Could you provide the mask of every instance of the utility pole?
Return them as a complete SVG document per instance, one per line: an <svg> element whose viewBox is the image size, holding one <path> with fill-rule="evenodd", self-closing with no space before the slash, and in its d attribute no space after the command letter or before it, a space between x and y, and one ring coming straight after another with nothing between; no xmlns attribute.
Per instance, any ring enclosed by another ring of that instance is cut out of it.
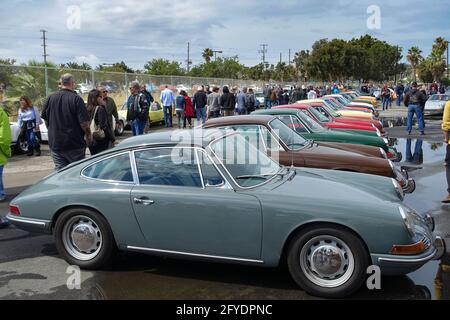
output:
<svg viewBox="0 0 450 320"><path fill-rule="evenodd" d="M187 54L187 71L189 74L190 70L190 66L192 63L192 61L190 59L190 44L188 41Z"/></svg>
<svg viewBox="0 0 450 320"><path fill-rule="evenodd" d="M288 63L290 68L291 64L291 49L289 49L289 62Z"/></svg>
<svg viewBox="0 0 450 320"><path fill-rule="evenodd" d="M281 65L282 61L282 53L280 53L280 61L279 61Z"/></svg>
<svg viewBox="0 0 450 320"><path fill-rule="evenodd" d="M43 29L39 31L42 33L42 38L43 42L42 46L44 51L43 58L44 56L44 62L45 80L45 91L47 97L49 95L48 80L47 58L48 57L47 52L47 40L46 35L47 31Z"/></svg>
<svg viewBox="0 0 450 320"><path fill-rule="evenodd" d="M262 61L264 68L265 71L266 67L266 56L267 52L268 44L261 44L262 50L257 51L261 54L262 54Z"/></svg>
<svg viewBox="0 0 450 320"><path fill-rule="evenodd" d="M449 41L447 41L447 58L446 60L447 66L446 65L447 69L446 67L447 74L447 79L449 79Z"/></svg>

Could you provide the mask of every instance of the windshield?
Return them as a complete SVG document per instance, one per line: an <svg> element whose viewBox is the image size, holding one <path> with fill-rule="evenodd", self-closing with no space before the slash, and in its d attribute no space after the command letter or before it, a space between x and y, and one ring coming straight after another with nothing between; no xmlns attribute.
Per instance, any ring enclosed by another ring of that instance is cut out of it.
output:
<svg viewBox="0 0 450 320"><path fill-rule="evenodd" d="M448 101L450 97L449 95L433 95L432 97L431 95L430 101Z"/></svg>
<svg viewBox="0 0 450 320"><path fill-rule="evenodd" d="M298 112L297 115L300 119L311 131L316 133L318 132L322 132L326 130L322 125L318 123L308 115L302 112Z"/></svg>
<svg viewBox="0 0 450 320"><path fill-rule="evenodd" d="M334 101L326 99L325 101L324 99L324 104L330 108L337 111L338 110L343 109L339 107Z"/></svg>
<svg viewBox="0 0 450 320"><path fill-rule="evenodd" d="M330 119L329 119L314 108L310 107L308 110L312 115L322 123L326 123L330 122Z"/></svg>
<svg viewBox="0 0 450 320"><path fill-rule="evenodd" d="M334 98L339 101L342 105L346 106L349 102L350 101L348 101L344 98L340 96Z"/></svg>
<svg viewBox="0 0 450 320"><path fill-rule="evenodd" d="M297 151L305 147L308 143L308 141L295 131L294 132L295 128L289 128L284 122L279 119L273 119L269 124L272 129L272 132L277 135L282 142L291 150Z"/></svg>
<svg viewBox="0 0 450 320"><path fill-rule="evenodd" d="M215 141L210 144L210 148L218 159L225 167L238 185L245 188L255 187L267 182L276 176L280 171L283 168L275 162L264 153L245 140L245 138L238 134L232 134Z"/></svg>

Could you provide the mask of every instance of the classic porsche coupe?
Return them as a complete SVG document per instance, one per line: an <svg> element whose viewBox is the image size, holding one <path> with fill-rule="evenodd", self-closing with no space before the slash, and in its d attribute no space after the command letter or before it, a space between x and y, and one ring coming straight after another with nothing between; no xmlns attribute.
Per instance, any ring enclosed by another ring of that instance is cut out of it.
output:
<svg viewBox="0 0 450 320"><path fill-rule="evenodd" d="M383 274L404 274L414 271L431 259L440 258L445 250L442 239L433 235L434 222L431 217L421 215L402 203L402 190L394 179L371 175L316 169L302 169L280 166L237 133L227 133L220 130L193 130L189 131L160 133L131 138L110 150L74 164L43 179L12 200L7 218L19 228L36 232L53 233L58 251L71 264L86 269L98 269L108 264L116 250L126 250L167 256L274 267L286 260L291 275L298 285L311 294L324 297L343 297L357 291L366 279L368 265L380 265Z"/></svg>

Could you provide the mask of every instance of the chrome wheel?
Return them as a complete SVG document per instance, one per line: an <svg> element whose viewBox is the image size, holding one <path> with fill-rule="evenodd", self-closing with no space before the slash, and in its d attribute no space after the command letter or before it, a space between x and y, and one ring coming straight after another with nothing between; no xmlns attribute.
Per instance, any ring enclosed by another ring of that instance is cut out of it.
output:
<svg viewBox="0 0 450 320"><path fill-rule="evenodd" d="M351 277L355 268L355 262L353 254L348 245L344 242L336 237L325 235L321 235L312 239L305 244L301 250L300 255L300 267L307 278L316 285L326 288L336 288L346 283Z"/></svg>
<svg viewBox="0 0 450 320"><path fill-rule="evenodd" d="M19 142L19 148L22 153L24 153L28 152L28 144L27 140L24 140L20 139Z"/></svg>
<svg viewBox="0 0 450 320"><path fill-rule="evenodd" d="M63 244L67 252L74 258L83 261L88 261L94 259L99 253L102 247L103 242L102 239L102 234L99 227L95 221L88 217L80 215L72 217L68 220L64 227L62 236Z"/></svg>

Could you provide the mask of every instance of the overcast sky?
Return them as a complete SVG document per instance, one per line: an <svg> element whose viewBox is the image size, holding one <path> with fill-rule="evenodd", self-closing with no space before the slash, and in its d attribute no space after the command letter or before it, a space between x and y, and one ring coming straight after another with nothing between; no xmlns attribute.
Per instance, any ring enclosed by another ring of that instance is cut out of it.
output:
<svg viewBox="0 0 450 320"><path fill-rule="evenodd" d="M48 48L49 60L58 63L71 61L86 62L94 66L123 60L134 68L142 69L146 61L160 57L185 63L187 56L187 43L191 42L191 58L194 64L201 63L201 51L207 47L223 51L224 57L237 55L245 65L255 65L261 61L260 44L268 44L267 60L271 63L277 63L282 52L284 62L288 60L289 48L293 53L303 49L310 49L314 42L322 38L337 38L350 39L367 33L404 48L404 54L411 45L418 45L426 54L430 52L433 40L440 35L450 40L450 4L448 0L410 1L323 0L319 1L309 0L171 0L91 0L87 1L67 0L1 0L0 21L0 58L14 58L22 63L32 59L42 60L42 50L39 30L44 29L48 30ZM371 4L380 7L381 29L368 28L367 21L372 15L366 12Z"/></svg>

